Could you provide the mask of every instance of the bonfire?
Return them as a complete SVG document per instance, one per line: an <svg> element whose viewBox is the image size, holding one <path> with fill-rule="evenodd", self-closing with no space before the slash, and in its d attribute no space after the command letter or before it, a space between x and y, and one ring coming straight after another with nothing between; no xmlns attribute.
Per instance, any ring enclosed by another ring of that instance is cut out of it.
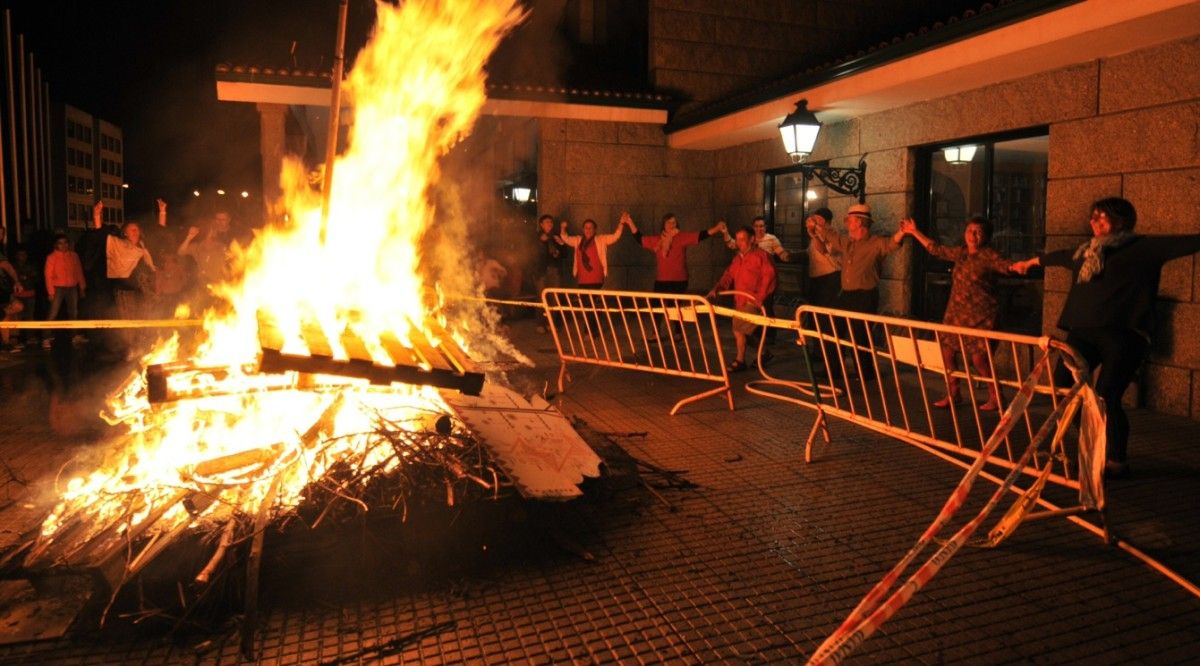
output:
<svg viewBox="0 0 1200 666"><path fill-rule="evenodd" d="M336 160L327 219L309 173L298 160L285 163L281 222L267 226L245 247L235 247L236 278L212 288L221 305L206 312L199 342L161 341L110 398L103 415L112 427L93 472L58 481L60 496L36 536L20 552L26 568L78 567L100 569L116 591L183 535L202 533L211 552L194 582L206 584L233 545L252 541L249 566L256 567L264 528L306 504L319 508L304 515L316 526L338 505L363 512L382 505L402 511L413 494L434 487L451 504L466 491L495 497L514 487L526 496L563 498L576 495L583 475L596 475L599 460L580 439L562 436L561 415L539 398L526 399L506 389L494 368L499 357L524 360L496 331L495 316L475 301L450 296L479 294L468 267L462 224L433 206L442 157L469 133L485 101L484 65L501 38L523 18L516 0L412 0L398 7L379 2L376 29L345 82L347 106L354 115L347 148ZM517 440L504 434L520 424L525 431Z"/></svg>

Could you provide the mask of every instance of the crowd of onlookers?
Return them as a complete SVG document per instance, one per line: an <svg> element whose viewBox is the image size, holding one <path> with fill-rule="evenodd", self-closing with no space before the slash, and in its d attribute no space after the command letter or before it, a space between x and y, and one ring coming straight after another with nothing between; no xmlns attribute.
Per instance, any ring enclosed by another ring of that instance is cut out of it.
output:
<svg viewBox="0 0 1200 666"><path fill-rule="evenodd" d="M1138 219L1135 207L1125 199L1111 197L1095 201L1089 213L1090 238L1077 247L1040 254L1015 262L988 246L994 230L991 221L978 215L965 220L962 245L948 246L925 235L911 218L902 219L893 235L872 234L872 212L868 204L852 204L846 212L843 232L832 229L833 214L827 207L816 210L805 222L808 235L806 301L815 305L868 314L878 312L882 259L900 249L906 236L912 236L928 253L952 264L951 292L942 323L969 329L995 329L999 318L998 277L1007 274L1024 274L1033 266L1054 266L1070 270L1073 281L1057 324L1066 334L1066 342L1090 363L1095 391L1107 404L1107 477L1121 477L1130 473L1126 458L1129 426L1121 400L1143 361L1155 329L1154 305L1163 263L1200 251L1200 235L1146 236L1133 233ZM627 212L622 214L613 233L598 233L596 222L586 219L580 236L570 235L568 222L562 220L556 234L554 217L543 215L538 224L538 251L533 267L536 288L562 285L568 271L580 289L601 289L607 276L607 249L621 238L625 228L655 257L655 293L687 293L688 277L685 249L718 234L735 253L727 269L707 293L709 299L726 290L737 292L733 302L739 311L772 315L777 283L775 264L792 258L760 216L731 235L723 219L707 230L682 232L674 215L664 215L658 234L643 234ZM962 334L939 336L945 368L956 370L960 354L980 377L992 377L986 338ZM736 354L728 369L734 372L747 369L746 352L750 339L763 328L748 320L733 320ZM933 405L945 409L963 400L958 380L949 372L946 394ZM869 333L861 322L838 320L841 330L822 332L865 340ZM874 365L867 352L859 352L854 366L861 381L874 381ZM980 410L997 411L1003 406L994 384ZM1068 368L1058 367L1056 380L1061 386L1073 383ZM825 355L840 354L840 349L828 345ZM770 361L769 350L761 361Z"/></svg>
<svg viewBox="0 0 1200 666"><path fill-rule="evenodd" d="M42 234L14 246L11 262L5 250L10 247L0 226L0 300L5 320L56 321L63 319L112 320L172 319L181 305L197 313L210 302L208 287L226 278L229 268L230 216L224 210L185 230L168 225L168 204L159 198L156 219L150 224L127 221L119 225L105 225L102 201L94 204L92 226L73 238L61 232L48 239ZM0 353L21 353L33 347L51 348L55 343L82 345L92 341L96 352L122 356L137 354L147 335L132 329L98 329L93 332L64 329L0 329Z"/></svg>
<svg viewBox="0 0 1200 666"><path fill-rule="evenodd" d="M1200 251L1200 235L1148 236L1134 234L1138 213L1129 201L1113 197L1094 202L1088 220L1092 236L1077 247L1040 254L1022 261L1012 261L988 246L994 229L988 219L974 216L965 221L962 245L948 246L925 235L911 217L901 220L894 234L873 235L871 207L861 203L848 206L842 231L833 230L833 212L821 207L807 219L807 302L860 314L878 312L882 261L911 236L929 253L952 264L951 291L943 323L969 329L994 329L999 319L998 276L1024 273L1037 264L1069 269L1073 281L1057 324L1073 347L1098 371L1093 386L1107 405L1108 474L1124 476L1129 424L1122 408L1122 396L1143 361L1154 331L1154 305L1163 263ZM159 199L155 224L103 225L103 203L95 204L93 224L74 244L64 233L11 249L0 226L0 303L5 320L124 319L171 318L181 304L199 311L210 301L208 287L227 277L229 269L230 216L222 210L182 234L168 224L167 204ZM706 294L711 299L723 291L735 291L734 305L740 311L775 315L776 264L793 258L760 217L731 233L724 219L700 231L684 231L673 214L664 215L654 234L640 228L628 213L622 213L611 233L601 233L595 221L585 219L579 235L572 234L569 222L544 215L538 220L531 261L520 280L538 292L547 287L575 285L582 289L602 289L609 273L609 248L626 234L654 257L654 292L679 295L689 291L687 249L716 236L734 252L728 267ZM939 336L945 368L956 370L960 354L980 378L992 376L986 338L965 334ZM87 338L44 330L11 331L0 327L0 350L12 353L32 345L83 344ZM762 328L747 319L733 320L736 353L728 369L733 372L747 369L746 351ZM485 284L495 289L511 279L510 267L492 259L478 266ZM127 355L139 351L139 334L120 329L101 348ZM962 400L959 382L949 373L946 394L933 405L944 409ZM860 380L872 381L874 364L866 352L858 352L855 365ZM842 320L843 330L827 332L867 339L868 332ZM993 386L981 410L999 410L1003 405ZM1059 384L1072 383L1060 373Z"/></svg>

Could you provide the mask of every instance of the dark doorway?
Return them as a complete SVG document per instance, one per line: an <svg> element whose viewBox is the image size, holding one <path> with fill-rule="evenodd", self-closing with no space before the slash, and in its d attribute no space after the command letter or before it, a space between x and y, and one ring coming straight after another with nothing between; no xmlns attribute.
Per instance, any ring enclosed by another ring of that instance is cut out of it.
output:
<svg viewBox="0 0 1200 666"><path fill-rule="evenodd" d="M916 220L923 232L946 246L962 245L966 218L980 213L992 220L995 229L991 244L1002 254L1014 260L1027 258L1043 247L1045 238L1045 211L1048 145L1048 134L1044 127L1020 133L960 140L951 143L923 147L917 150ZM1040 335L1042 314L1042 281L1040 277L1013 276L1000 278L1001 310L998 329ZM914 317L928 321L941 321L949 295L952 265L917 251L913 271Z"/></svg>

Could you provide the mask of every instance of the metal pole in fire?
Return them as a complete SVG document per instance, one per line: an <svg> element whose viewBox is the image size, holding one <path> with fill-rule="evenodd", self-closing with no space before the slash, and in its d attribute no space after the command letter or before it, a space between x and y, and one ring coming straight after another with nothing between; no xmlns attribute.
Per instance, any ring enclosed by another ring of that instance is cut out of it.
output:
<svg viewBox="0 0 1200 666"><path fill-rule="evenodd" d="M322 207L320 230L320 241L323 246L325 242L330 212L334 162L337 146L340 110L340 92L344 63L344 47L349 0L339 0L339 18L331 85L331 98L329 124L327 138L325 166L323 178Z"/></svg>

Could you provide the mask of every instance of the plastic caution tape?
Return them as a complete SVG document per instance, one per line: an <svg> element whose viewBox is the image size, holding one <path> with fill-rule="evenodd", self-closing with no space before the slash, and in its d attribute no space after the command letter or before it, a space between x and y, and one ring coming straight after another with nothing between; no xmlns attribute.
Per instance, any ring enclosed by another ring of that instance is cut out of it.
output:
<svg viewBox="0 0 1200 666"><path fill-rule="evenodd" d="M0 322L0 328L17 329L126 329L151 328L175 328L198 327L203 324L203 320L195 319L165 319L161 320L83 320L61 321L6 321Z"/></svg>
<svg viewBox="0 0 1200 666"><path fill-rule="evenodd" d="M952 493L938 515L909 551L868 593L837 630L822 643L809 660L808 664L839 664L892 616L944 566L978 528L1008 491L1020 471L1029 461L1037 447L1032 442L1003 484L998 487L983 509L947 541L893 593L885 598L907 568L947 524L965 502L973 484L987 460L1012 429L1029 405L1039 376L1049 367L1050 352L1048 348L1012 400L979 456ZM1078 382L1058 404L1051 416L1039 431L1037 439L1044 440L1050 426L1076 398L1079 388Z"/></svg>

